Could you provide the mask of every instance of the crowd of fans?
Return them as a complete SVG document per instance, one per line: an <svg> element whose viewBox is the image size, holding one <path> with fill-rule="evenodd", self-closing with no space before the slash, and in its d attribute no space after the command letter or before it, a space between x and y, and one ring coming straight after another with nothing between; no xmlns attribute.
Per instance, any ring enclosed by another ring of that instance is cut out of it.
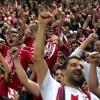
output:
<svg viewBox="0 0 100 100"><path fill-rule="evenodd" d="M100 96L100 89L99 85L100 79L100 0L0 0L0 100L99 100Z"/></svg>

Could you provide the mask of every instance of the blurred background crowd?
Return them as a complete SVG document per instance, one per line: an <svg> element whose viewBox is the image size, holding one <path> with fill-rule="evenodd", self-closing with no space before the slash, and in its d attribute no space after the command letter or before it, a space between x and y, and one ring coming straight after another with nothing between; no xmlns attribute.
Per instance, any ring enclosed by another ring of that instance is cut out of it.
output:
<svg viewBox="0 0 100 100"><path fill-rule="evenodd" d="M100 52L100 1L98 0L0 0L0 100L42 100L41 96L38 97L33 94L30 93L20 82L17 76L14 62L10 54L10 48L15 47L19 48L19 53L20 61L23 67L29 78L35 82L36 82L36 72L34 66L34 45L38 28L38 15L43 12L48 11L54 15L55 20L51 23L50 22L46 30L45 52L44 57L45 58L50 70L52 75L56 80L62 84L64 84L64 80L63 79L64 75L62 71L60 66L62 65L66 58L67 58L73 53L76 48L82 45L84 45L83 51L81 55L81 57L85 62L88 55L88 54L94 51ZM94 40L89 38L88 36L93 33L96 33L98 36L98 40ZM84 41L87 39L90 39L89 44L88 42L85 46ZM84 79L85 85L87 85L87 84L86 80L88 76L89 75L85 74L86 79ZM98 67L98 74L100 70ZM99 78L100 80L100 76L99 74Z"/></svg>

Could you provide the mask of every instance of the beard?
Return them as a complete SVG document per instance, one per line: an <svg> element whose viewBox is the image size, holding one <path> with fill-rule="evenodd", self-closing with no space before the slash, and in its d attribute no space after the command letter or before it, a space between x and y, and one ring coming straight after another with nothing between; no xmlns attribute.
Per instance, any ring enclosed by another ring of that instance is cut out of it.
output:
<svg viewBox="0 0 100 100"><path fill-rule="evenodd" d="M72 77L74 76L69 76L68 79L69 83L70 83L77 87L81 87L83 83L85 80L84 76L81 76L80 79L76 79Z"/></svg>
<svg viewBox="0 0 100 100"><path fill-rule="evenodd" d="M61 80L57 80L57 82L61 83Z"/></svg>

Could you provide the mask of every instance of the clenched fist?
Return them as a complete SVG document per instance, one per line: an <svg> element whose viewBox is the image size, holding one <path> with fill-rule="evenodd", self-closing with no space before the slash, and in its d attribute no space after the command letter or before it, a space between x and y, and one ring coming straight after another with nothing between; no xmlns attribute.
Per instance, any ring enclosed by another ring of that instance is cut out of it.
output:
<svg viewBox="0 0 100 100"><path fill-rule="evenodd" d="M38 20L39 20L39 24L46 25L54 20L54 18L53 14L52 14L49 12L43 12L41 13L40 14Z"/></svg>

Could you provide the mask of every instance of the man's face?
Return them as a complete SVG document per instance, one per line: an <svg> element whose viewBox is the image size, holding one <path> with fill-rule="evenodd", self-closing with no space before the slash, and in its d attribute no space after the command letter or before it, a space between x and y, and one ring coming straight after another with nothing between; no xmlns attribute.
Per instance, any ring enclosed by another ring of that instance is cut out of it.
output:
<svg viewBox="0 0 100 100"><path fill-rule="evenodd" d="M94 50L98 52L100 52L100 40L97 40L94 45Z"/></svg>
<svg viewBox="0 0 100 100"><path fill-rule="evenodd" d="M59 64L63 64L65 60L63 58L64 56L62 52L60 51L58 51L57 62Z"/></svg>
<svg viewBox="0 0 100 100"><path fill-rule="evenodd" d="M63 73L61 69L57 69L55 74L55 78L58 82L63 83L63 77L64 79Z"/></svg>
<svg viewBox="0 0 100 100"><path fill-rule="evenodd" d="M66 73L68 82L74 85L78 85L79 86L83 80L84 76L83 75L83 70L82 61L75 58L71 59L68 61L67 69L66 67Z"/></svg>
<svg viewBox="0 0 100 100"><path fill-rule="evenodd" d="M52 37L53 33L53 31L49 25L46 29L46 38L49 39Z"/></svg>
<svg viewBox="0 0 100 100"><path fill-rule="evenodd" d="M18 45L19 39L19 35L15 33L11 33L7 38L7 42L10 47Z"/></svg>
<svg viewBox="0 0 100 100"><path fill-rule="evenodd" d="M78 43L74 43L70 45L70 50L69 48L71 54L79 45Z"/></svg>
<svg viewBox="0 0 100 100"><path fill-rule="evenodd" d="M69 32L69 28L67 27L62 27L62 31L65 35Z"/></svg>

